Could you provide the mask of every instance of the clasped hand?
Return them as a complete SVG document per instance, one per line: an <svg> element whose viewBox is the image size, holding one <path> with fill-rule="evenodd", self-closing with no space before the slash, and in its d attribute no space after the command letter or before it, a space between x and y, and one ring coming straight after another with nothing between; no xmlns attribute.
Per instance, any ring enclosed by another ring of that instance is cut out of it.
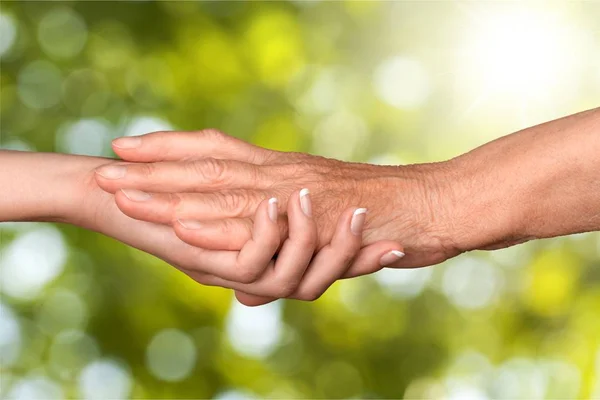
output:
<svg viewBox="0 0 600 400"><path fill-rule="evenodd" d="M170 248L148 244L136 245L171 263L200 283L235 289L239 300L248 305L263 304L277 298L315 300L337 280L372 273L384 267L406 268L436 264L459 253L448 238L442 215L447 168L442 164L402 167L347 163L306 154L277 152L255 146L213 130L197 132L157 132L142 136L119 138L113 142L114 151L125 161L112 162L96 169L95 179L99 187L112 194L119 209L133 219L169 228L186 245Z"/></svg>

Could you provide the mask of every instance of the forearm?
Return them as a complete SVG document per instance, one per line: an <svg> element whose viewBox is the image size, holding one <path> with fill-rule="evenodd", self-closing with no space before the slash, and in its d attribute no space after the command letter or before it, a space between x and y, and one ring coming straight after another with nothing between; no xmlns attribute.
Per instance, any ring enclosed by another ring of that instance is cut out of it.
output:
<svg viewBox="0 0 600 400"><path fill-rule="evenodd" d="M530 128L505 137L485 145L451 161L457 184L453 194L457 212L454 221L457 245L462 250L501 247L535 238L544 238L596 230L600 230L600 135L600 109L595 109Z"/></svg>
<svg viewBox="0 0 600 400"><path fill-rule="evenodd" d="M10 151L0 151L0 184L2 188L2 195L0 199L0 221L54 221L74 223L80 222L87 211L83 209L83 199L90 184L91 171L97 166L107 163L108 160L100 158L48 153L37 153Z"/></svg>

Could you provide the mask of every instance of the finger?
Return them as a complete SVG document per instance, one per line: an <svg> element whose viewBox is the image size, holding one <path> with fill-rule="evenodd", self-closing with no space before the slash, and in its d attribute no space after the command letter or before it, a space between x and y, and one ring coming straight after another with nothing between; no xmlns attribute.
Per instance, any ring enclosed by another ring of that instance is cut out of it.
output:
<svg viewBox="0 0 600 400"><path fill-rule="evenodd" d="M291 297L306 300L313 300L317 298L338 279L342 278L350 266L350 262L359 250L362 238L362 228L364 224L366 209L362 208L351 208L340 216L337 229L330 245L323 248L313 260L303 278L297 290ZM277 299L276 298L259 296L237 291L236 298L243 304L250 306L264 305Z"/></svg>
<svg viewBox="0 0 600 400"><path fill-rule="evenodd" d="M280 244L280 236L277 224L278 216L278 207L276 198L271 198L261 204L266 204L267 213L259 208L256 214L253 230L252 239L247 242L240 251L236 259L237 269L245 273L243 279L238 281L245 283L254 282L260 277L267 268L273 264L272 260Z"/></svg>
<svg viewBox="0 0 600 400"><path fill-rule="evenodd" d="M196 247L208 249L233 250L240 250L246 242L252 238L253 221L249 218L231 218L222 220L214 221L178 220L173 224L173 228L177 236L186 243Z"/></svg>
<svg viewBox="0 0 600 400"><path fill-rule="evenodd" d="M376 272L385 267L397 267L402 263L404 256L404 249L398 242L387 241L379 241L363 248L358 255L350 267L342 278L350 278L370 274Z"/></svg>
<svg viewBox="0 0 600 400"><path fill-rule="evenodd" d="M110 164L99 167L96 171L95 177L98 184L103 190L113 193L120 189L126 188L158 193L177 192L214 191L226 189L254 189L267 188L269 181L257 165L231 160L221 160L213 158L208 158L200 160L192 161L148 163L132 163Z"/></svg>
<svg viewBox="0 0 600 400"><path fill-rule="evenodd" d="M295 292L314 254L318 241L317 227L312 215L312 206L310 192L306 188L294 193L288 203L288 217L289 235L277 257L272 276L265 276L265 286L264 293L274 297L281 298L287 297Z"/></svg>
<svg viewBox="0 0 600 400"><path fill-rule="evenodd" d="M256 164L262 164L268 157L269 151L213 129L207 129L202 131L186 132L155 132L139 136L118 138L113 141L112 146L116 154L124 160L136 162L178 161L184 159L195 159L207 157L235 160Z"/></svg>
<svg viewBox="0 0 600 400"><path fill-rule="evenodd" d="M365 208L351 208L342 214L339 219L338 225L332 239L331 243L321 249L314 259L296 291L291 297L299 299L312 301L318 299L332 284L343 276L350 266L353 259L357 254L360 249L362 238L362 233L367 211Z"/></svg>
<svg viewBox="0 0 600 400"><path fill-rule="evenodd" d="M233 288L232 283L251 283L258 279L268 267L273 265L272 259L280 244L280 236L276 221L277 217L276 199L264 200L257 210L252 230L252 236L242 247L240 251L205 251L202 258L201 262L193 265L192 269L213 275L217 278L228 281L220 286Z"/></svg>
<svg viewBox="0 0 600 400"><path fill-rule="evenodd" d="M250 294L240 291L235 291L235 296L238 301L242 304L249 307L253 307L267 304L277 300L277 298L260 296Z"/></svg>
<svg viewBox="0 0 600 400"><path fill-rule="evenodd" d="M380 241L361 249L355 259L339 279L343 279L355 277L373 273L385 267L394 267L403 257L403 249L400 244L392 241ZM236 291L236 298L243 304L250 306L257 306L269 303L277 299L273 297L258 296L238 291ZM305 297L293 295L290 297L305 300L314 300L318 295L319 290L315 289L315 294L311 293L304 293ZM316 258L309 268L310 272L316 264ZM307 280L309 272L306 272L305 279ZM324 247L319 254L325 249Z"/></svg>
<svg viewBox="0 0 600 400"><path fill-rule="evenodd" d="M253 216L258 206L265 196L264 191L244 190L232 190L210 193L148 193L134 189L121 189L115 193L115 200L120 210L131 218L151 222L163 224L170 224L179 219L183 220L194 219L202 221L248 217Z"/></svg>
<svg viewBox="0 0 600 400"><path fill-rule="evenodd" d="M304 189L294 193L288 203L289 235L277 257L275 265L267 269L261 278L250 284L241 284L229 282L223 279L217 278L212 279L210 285L229 287L247 294L258 296L263 296L263 299L253 299L254 306L269 301L266 297L277 298L284 298L295 292L313 256L317 243L317 229L313 218L308 190ZM240 296L242 300L248 297Z"/></svg>

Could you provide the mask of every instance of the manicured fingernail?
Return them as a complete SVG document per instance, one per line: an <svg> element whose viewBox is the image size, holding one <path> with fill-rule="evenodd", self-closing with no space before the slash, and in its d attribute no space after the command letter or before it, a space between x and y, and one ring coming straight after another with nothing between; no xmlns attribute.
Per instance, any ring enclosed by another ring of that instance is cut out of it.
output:
<svg viewBox="0 0 600 400"><path fill-rule="evenodd" d="M185 229L189 229L194 230L201 229L204 225L198 221L192 220L182 220L178 219L178 221Z"/></svg>
<svg viewBox="0 0 600 400"><path fill-rule="evenodd" d="M139 190L133 189L121 189L122 193L130 200L138 202L141 202L149 200L152 196L149 194L145 192Z"/></svg>
<svg viewBox="0 0 600 400"><path fill-rule="evenodd" d="M103 166L96 170L98 174L107 179L119 179L124 177L126 173L126 166L120 166L110 165L108 166Z"/></svg>
<svg viewBox="0 0 600 400"><path fill-rule="evenodd" d="M139 137L135 136L133 137L123 137L113 140L113 145L118 148L129 149L131 149L136 148L141 146L142 139Z"/></svg>
<svg viewBox="0 0 600 400"><path fill-rule="evenodd" d="M275 198L270 198L269 200L268 209L268 213L269 217L273 222L277 222L278 214L278 200Z"/></svg>
<svg viewBox="0 0 600 400"><path fill-rule="evenodd" d="M382 266L386 266L391 264L397 261L406 255L402 252L397 250L392 250L381 257L380 261L380 265Z"/></svg>
<svg viewBox="0 0 600 400"><path fill-rule="evenodd" d="M312 208L310 199L309 194L310 193L309 189L305 188L304 188L299 192L300 202L301 208L304 214L309 217L312 215Z"/></svg>
<svg viewBox="0 0 600 400"><path fill-rule="evenodd" d="M367 209L365 208L359 208L354 211L351 221L350 229L353 234L356 235L360 235L365 222Z"/></svg>

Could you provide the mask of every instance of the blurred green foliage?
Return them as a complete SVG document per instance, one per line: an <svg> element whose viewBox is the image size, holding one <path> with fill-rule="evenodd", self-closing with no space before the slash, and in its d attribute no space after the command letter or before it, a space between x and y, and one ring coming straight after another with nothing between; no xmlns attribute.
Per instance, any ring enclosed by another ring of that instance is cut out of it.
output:
<svg viewBox="0 0 600 400"><path fill-rule="evenodd" d="M110 156L111 138L168 128L192 130L211 126L269 148L310 152L342 159L380 163L422 162L452 157L488 140L538 122L595 106L600 98L600 4L591 2L548 4L421 2L218 2L150 1L2 2L0 11L1 147ZM375 276L340 282L314 304L286 301L252 310L238 305L227 290L199 286L166 264L105 237L73 227L32 224L3 224L1 228L0 396L8 398L350 398L600 398L600 238L597 233L536 242L501 251L462 256L443 265L412 271L383 271ZM522 31L503 26L519 36L504 55L491 34L488 50L469 46L469 40L488 37L485 32L498 15L516 15L524 9L543 22ZM567 46L543 41L558 26ZM510 53L519 45L542 45L517 54ZM540 61L551 74L530 68Z"/></svg>

